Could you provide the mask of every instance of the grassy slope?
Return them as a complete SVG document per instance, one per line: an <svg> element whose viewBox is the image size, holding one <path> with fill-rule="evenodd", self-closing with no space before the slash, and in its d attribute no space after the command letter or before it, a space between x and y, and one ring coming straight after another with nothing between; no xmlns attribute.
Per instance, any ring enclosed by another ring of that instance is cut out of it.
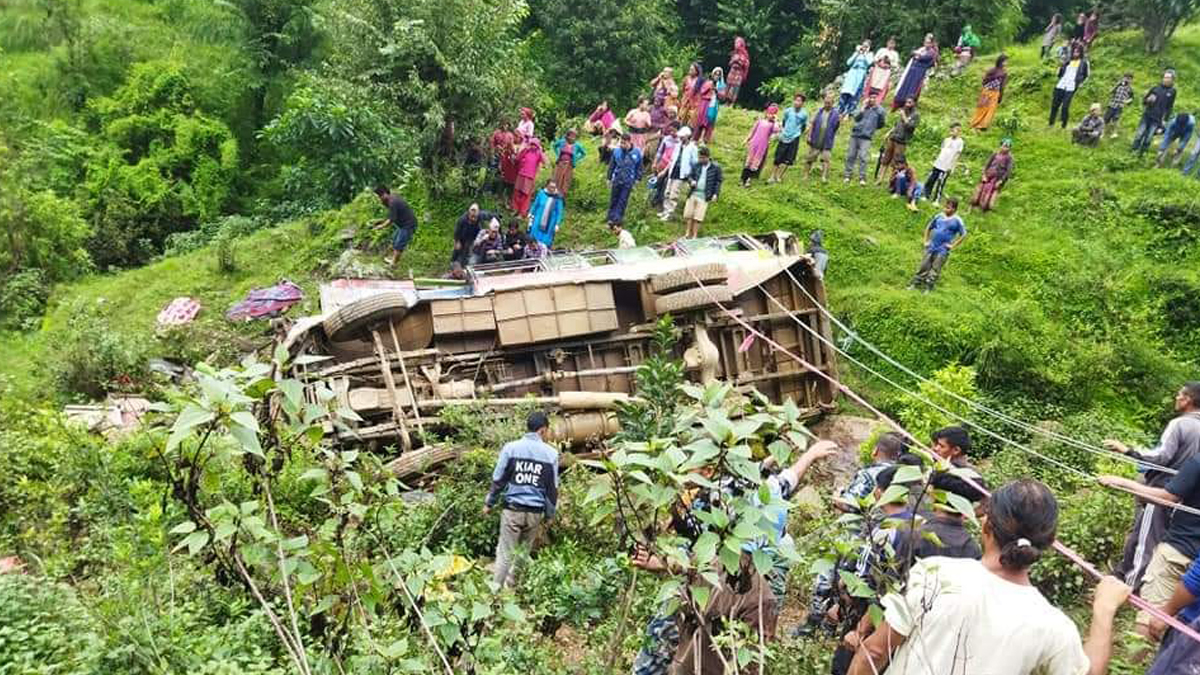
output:
<svg viewBox="0 0 1200 675"><path fill-rule="evenodd" d="M1116 399L1127 354L1111 341L1119 337L1154 353L1169 349L1163 335L1164 319L1149 292L1165 274L1196 285L1196 274L1184 268L1171 272L1145 244L1148 224L1127 216L1133 204L1166 190L1191 200L1196 184L1131 160L1125 148L1138 111L1127 111L1121 138L1093 151L1070 145L1067 131L1046 131L1044 117L1054 79L1052 66L1038 63L1035 46L1013 48L1011 89L997 119L1018 118L1022 127L968 135L962 168L950 181L949 194L967 197L983 163L1004 134L1015 136L1016 174L996 214L967 216L971 239L950 261L939 292L926 296L902 290L919 259L921 230L933 207L912 215L880 190L835 182L800 184L796 169L777 187L760 182L747 191L736 184L742 158L741 141L755 116L746 110L722 110L714 149L728 176L721 200L709 210L708 233L789 229L803 236L814 227L823 227L833 258L828 281L833 308L853 321L860 332L926 372L956 359L977 364L997 388L1015 388L1002 377L1011 370L1029 392L1050 391L1060 399L1063 391L1087 382L1089 390L1079 407ZM44 329L31 338L0 333L0 347L19 356L0 367L26 391L45 391L31 364L54 348L56 333L70 322L72 305L104 299L130 331L150 331L158 309L176 295L195 294L210 308L224 308L249 287L270 283L285 274L315 291L312 229L294 224L263 232L242 243L242 271L228 277L218 273L209 250L117 275L93 277L57 291ZM1164 60L1142 58L1135 34L1105 35L1092 56L1093 74L1077 97L1073 117L1080 117L1090 101L1103 101L1120 71L1135 69L1137 90L1145 89L1165 62L1180 70L1180 107L1187 109L1200 64L1183 58L1200 46L1200 28L1182 30ZM984 57L962 79L932 81L921 103L923 123L908 153L923 177L950 122L970 116ZM603 223L607 194L593 150L578 171L559 244L574 248L612 245ZM422 228L403 267L427 273L441 272L454 219L470 199L465 196L422 209ZM629 220L640 243L669 239L680 231L678 223L661 224L645 205L644 190L633 196ZM327 216L323 237L366 216L362 207ZM1195 353L1183 349L1157 364L1157 373L1181 368ZM1158 397L1157 382L1147 382L1139 397ZM845 127L834 156L839 171L847 131ZM1123 333L1131 314L1138 314L1134 336ZM435 202L419 194L417 204Z"/></svg>

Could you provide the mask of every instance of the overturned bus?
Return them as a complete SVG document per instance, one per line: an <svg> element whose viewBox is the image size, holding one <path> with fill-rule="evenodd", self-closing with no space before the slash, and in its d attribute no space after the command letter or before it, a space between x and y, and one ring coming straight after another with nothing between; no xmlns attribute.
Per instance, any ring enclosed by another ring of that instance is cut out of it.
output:
<svg viewBox="0 0 1200 675"><path fill-rule="evenodd" d="M467 283L450 287L395 280L337 280L320 287L321 315L299 319L284 340L293 355L317 355L294 367L293 375L306 382L324 381L362 420L336 433L343 442L376 441L410 449L417 429L437 430L440 410L463 404L514 406L533 400L554 413L554 435L561 440L582 443L617 432L616 404L636 394L636 369L653 351L654 326L661 316L671 313L680 336L676 349L692 381L724 380L739 388L756 389L777 403L789 398L804 412L813 416L831 407L837 394L830 383L747 330L739 319L824 373L836 377L834 351L815 336L830 338L829 322L817 307L826 301L821 275L790 233L776 232L765 235L693 239L659 246L577 253L556 253L542 259L478 265L467 270Z"/></svg>

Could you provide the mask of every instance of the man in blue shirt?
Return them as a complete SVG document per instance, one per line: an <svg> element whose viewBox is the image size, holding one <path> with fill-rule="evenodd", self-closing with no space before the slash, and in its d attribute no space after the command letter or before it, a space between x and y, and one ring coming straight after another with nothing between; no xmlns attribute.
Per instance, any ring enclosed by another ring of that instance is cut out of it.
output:
<svg viewBox="0 0 1200 675"><path fill-rule="evenodd" d="M783 113L782 128L775 150L773 171L767 182L772 183L780 182L787 168L795 163L798 151L799 142L807 126L809 116L804 108L805 96L801 93L795 93L792 107L785 109Z"/></svg>
<svg viewBox="0 0 1200 675"><path fill-rule="evenodd" d="M549 432L549 422L545 413L533 412L527 419L527 434L520 439L506 444L501 451L492 476L492 486L485 500L484 513L488 514L503 496L503 508L494 567L494 581L502 587L512 585L514 578L514 554L517 546L527 547L532 543L544 520L551 520L555 513L558 490L558 452L544 441Z"/></svg>
<svg viewBox="0 0 1200 675"><path fill-rule="evenodd" d="M1160 167L1169 163L1171 167L1177 165L1182 157L1196 127L1196 117L1189 113L1179 113L1166 125L1155 164ZM1176 143L1178 144L1176 148L1171 147Z"/></svg>
<svg viewBox="0 0 1200 675"><path fill-rule="evenodd" d="M937 215L929 222L924 235L925 254L919 269L907 288L912 289L921 288L926 292L933 290L950 251L957 247L965 238L967 231L962 219L956 215L958 199L950 198L945 201L944 213Z"/></svg>
<svg viewBox="0 0 1200 675"><path fill-rule="evenodd" d="M1162 640L1158 654L1147 675L1169 675L1191 672L1200 657L1200 646L1190 640L1182 638L1173 630L1169 631L1165 622L1153 617L1149 629L1152 638ZM1179 621L1193 628L1200 626L1197 621L1200 617L1200 558L1193 561L1177 586L1171 598L1163 609L1164 613L1175 616Z"/></svg>
<svg viewBox="0 0 1200 675"><path fill-rule="evenodd" d="M624 133L619 147L613 152L608 171L608 178L611 188L610 201L607 218L608 223L622 222L630 194L640 177L642 169L642 152L632 145L632 136L628 133Z"/></svg>

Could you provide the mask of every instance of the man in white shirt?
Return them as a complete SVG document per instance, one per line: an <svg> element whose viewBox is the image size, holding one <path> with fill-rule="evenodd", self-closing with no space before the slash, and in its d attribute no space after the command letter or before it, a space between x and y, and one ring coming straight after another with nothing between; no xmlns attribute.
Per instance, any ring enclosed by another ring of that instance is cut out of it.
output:
<svg viewBox="0 0 1200 675"><path fill-rule="evenodd" d="M698 159L698 148L692 137L692 130L685 125L677 133L679 146L674 154L670 165L665 172L668 180L663 203L663 209L658 215L661 220L666 221L672 217L679 200L681 190L692 178L693 169Z"/></svg>
<svg viewBox="0 0 1200 675"><path fill-rule="evenodd" d="M633 235L627 230L623 228L623 224L617 220L609 224L610 231L617 237L618 243L618 249L624 249L635 248L637 245Z"/></svg>
<svg viewBox="0 0 1200 675"><path fill-rule="evenodd" d="M964 148L964 142L960 135L962 126L958 123L953 123L950 129L950 135L944 139L938 156L933 163L933 167L925 183L924 190L926 197L931 200L934 206L939 206L946 182L953 171Z"/></svg>

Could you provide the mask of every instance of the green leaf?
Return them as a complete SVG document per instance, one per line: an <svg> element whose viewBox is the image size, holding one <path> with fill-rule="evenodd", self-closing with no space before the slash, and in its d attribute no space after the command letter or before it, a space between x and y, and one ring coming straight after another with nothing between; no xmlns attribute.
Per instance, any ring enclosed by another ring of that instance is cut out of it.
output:
<svg viewBox="0 0 1200 675"><path fill-rule="evenodd" d="M257 510L259 503L254 500L241 503L239 507L241 515L245 516L250 514Z"/></svg>
<svg viewBox="0 0 1200 675"><path fill-rule="evenodd" d="M363 482L359 473L352 471L346 471L344 475L354 488L357 491L361 492L364 487Z"/></svg>
<svg viewBox="0 0 1200 675"><path fill-rule="evenodd" d="M307 535L299 535L299 536L283 540L280 544L283 550L287 551L291 551L303 548L307 546L309 542Z"/></svg>
<svg viewBox="0 0 1200 675"><path fill-rule="evenodd" d="M610 475L602 475L593 480L583 501L584 506L589 504L610 494L612 489L612 480Z"/></svg>
<svg viewBox="0 0 1200 675"><path fill-rule="evenodd" d="M249 429L257 433L259 429L258 422L254 415L246 411L234 411L230 416L233 422Z"/></svg>
<svg viewBox="0 0 1200 675"><path fill-rule="evenodd" d="M287 402L292 405L291 410L299 410L303 402L303 386L299 381L292 379L287 379L279 382L279 388L283 393Z"/></svg>
<svg viewBox="0 0 1200 675"><path fill-rule="evenodd" d="M209 538L209 533L206 531L199 530L192 533L181 541L171 552L176 552L183 548L187 548L189 555L195 555L207 545Z"/></svg>
<svg viewBox="0 0 1200 675"><path fill-rule="evenodd" d="M712 561L716 554L717 547L720 542L718 535L711 531L704 531L697 540L693 550L696 560L697 565L702 567L706 566Z"/></svg>
<svg viewBox="0 0 1200 675"><path fill-rule="evenodd" d="M701 608L705 608L707 605L711 595L711 589L709 586L696 584L690 587L691 594L697 605Z"/></svg>
<svg viewBox="0 0 1200 675"><path fill-rule="evenodd" d="M976 523L976 514L975 505L963 496L953 493L948 492L946 496L947 501L954 510L962 515L972 523Z"/></svg>
<svg viewBox="0 0 1200 675"><path fill-rule="evenodd" d="M218 541L224 541L234 534L238 530L238 526L234 523L230 522L224 522L216 526L215 531L215 539Z"/></svg>
<svg viewBox="0 0 1200 675"><path fill-rule="evenodd" d="M488 618L492 615L492 611L489 605L476 601L472 603L471 616L471 621L472 623L481 621Z"/></svg>
<svg viewBox="0 0 1200 675"><path fill-rule="evenodd" d="M184 408L184 409L177 418L172 428L173 431L185 430L189 430L213 420L215 416L214 412L193 403Z"/></svg>
<svg viewBox="0 0 1200 675"><path fill-rule="evenodd" d="M229 428L230 433L238 443L242 450L256 456L262 458L264 455L259 440L257 432L240 424L234 423Z"/></svg>
<svg viewBox="0 0 1200 675"><path fill-rule="evenodd" d="M170 534L188 534L196 530L196 524L191 521L183 521L170 530Z"/></svg>
<svg viewBox="0 0 1200 675"><path fill-rule="evenodd" d="M910 483L924 480L924 468L919 466L906 465L902 465L896 472L893 478L893 484L904 483Z"/></svg>
<svg viewBox="0 0 1200 675"><path fill-rule="evenodd" d="M501 612L504 617L510 621L515 622L523 622L525 619L525 613L514 603L509 602L504 604L502 607Z"/></svg>
<svg viewBox="0 0 1200 675"><path fill-rule="evenodd" d="M878 501L879 504L885 504L902 503L906 501L910 492L908 486L892 483L880 497Z"/></svg>
<svg viewBox="0 0 1200 675"><path fill-rule="evenodd" d="M327 476L326 470L321 468L311 468L304 472L299 478L300 481L316 480L321 481L325 480Z"/></svg>

